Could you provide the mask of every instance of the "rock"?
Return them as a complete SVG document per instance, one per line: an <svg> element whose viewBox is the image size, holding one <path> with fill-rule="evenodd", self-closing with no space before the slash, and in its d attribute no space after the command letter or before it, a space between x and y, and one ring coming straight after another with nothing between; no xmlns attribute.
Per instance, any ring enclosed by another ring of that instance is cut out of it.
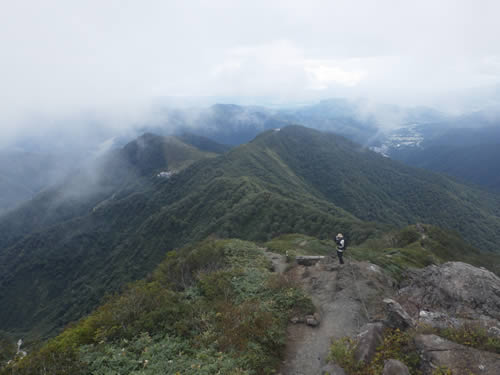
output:
<svg viewBox="0 0 500 375"><path fill-rule="evenodd" d="M297 256L296 259L297 263L301 265L307 266L311 266L324 259L326 257L322 256Z"/></svg>
<svg viewBox="0 0 500 375"><path fill-rule="evenodd" d="M441 367L449 369L455 375L470 375L471 373L479 375L497 375L500 368L500 355L495 353L483 351L461 345L444 339L436 335L423 335L421 334L416 336L415 343L424 361L423 368L425 374L432 374L435 368Z"/></svg>
<svg viewBox="0 0 500 375"><path fill-rule="evenodd" d="M415 326L415 321L408 314L399 303L391 299L387 298L382 301L385 303L387 317L386 320L386 325L392 328L398 328L403 330Z"/></svg>
<svg viewBox="0 0 500 375"><path fill-rule="evenodd" d="M451 326L455 327L458 325L456 321L447 314L445 313L422 310L419 313L419 322L432 327L437 328L443 329Z"/></svg>
<svg viewBox="0 0 500 375"><path fill-rule="evenodd" d="M409 375L409 370L407 366L403 363L397 360L393 359L388 359L390 360L385 361L384 367L382 375Z"/></svg>
<svg viewBox="0 0 500 375"><path fill-rule="evenodd" d="M287 276L301 284L304 291L310 296L320 315L320 324L316 329L304 324L289 324L287 328L287 338L284 359L279 369L278 373L290 375L318 375L326 364L333 338L337 339L346 336L355 336L359 331L359 327L364 325L368 320L360 297L366 302L371 316L377 316L382 315L384 308L382 298L394 294L393 280L383 273L370 271L370 263L351 260L346 266L340 267L336 273L327 271L324 262L318 266L308 267L298 265L288 270ZM342 375L345 373L336 371L332 374Z"/></svg>
<svg viewBox="0 0 500 375"><path fill-rule="evenodd" d="M322 375L346 375L345 371L342 368L335 364L331 364L331 363L326 365L321 368L320 373Z"/></svg>
<svg viewBox="0 0 500 375"><path fill-rule="evenodd" d="M498 320L485 316L479 316L475 319L467 319L450 316L446 313L421 310L419 314L419 323L422 323L427 326L440 329L452 328L471 327L479 327L485 330L488 336L499 339L500 337L500 323Z"/></svg>
<svg viewBox="0 0 500 375"><path fill-rule="evenodd" d="M291 323L296 324L305 323L306 321L304 317L298 317L296 316L290 319L290 321Z"/></svg>
<svg viewBox="0 0 500 375"><path fill-rule="evenodd" d="M368 323L362 327L361 332L357 336L358 340L358 344L355 352L354 357L357 362L362 361L366 363L370 362L375 354L377 348L383 341L383 335L384 325L379 322L377 323Z"/></svg>
<svg viewBox="0 0 500 375"><path fill-rule="evenodd" d="M318 312L313 315L308 315L305 317L305 321L307 325L315 327L319 325L320 324L320 320Z"/></svg>
<svg viewBox="0 0 500 375"><path fill-rule="evenodd" d="M486 316L500 321L500 278L490 271L460 262L448 262L438 266L430 266L420 270L412 271L399 293L398 300L410 314L417 314L422 310L445 313L452 317L476 319L480 316Z"/></svg>

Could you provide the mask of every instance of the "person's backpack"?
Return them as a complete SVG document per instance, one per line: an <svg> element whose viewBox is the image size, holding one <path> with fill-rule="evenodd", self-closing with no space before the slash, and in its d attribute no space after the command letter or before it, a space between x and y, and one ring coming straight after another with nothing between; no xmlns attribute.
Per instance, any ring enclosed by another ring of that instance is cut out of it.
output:
<svg viewBox="0 0 500 375"><path fill-rule="evenodd" d="M341 240L345 241L344 242L344 245L342 249L342 251L348 250L347 249L347 242L345 237L340 238L342 239L336 239L337 246L340 247L341 245Z"/></svg>

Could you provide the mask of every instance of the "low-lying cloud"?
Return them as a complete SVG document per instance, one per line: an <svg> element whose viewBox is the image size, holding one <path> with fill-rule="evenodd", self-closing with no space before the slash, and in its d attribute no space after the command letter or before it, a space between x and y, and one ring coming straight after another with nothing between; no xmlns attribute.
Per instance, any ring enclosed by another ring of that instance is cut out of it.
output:
<svg viewBox="0 0 500 375"><path fill-rule="evenodd" d="M228 101L247 101L256 104L308 103L329 97L366 98L383 102L410 105L432 105L456 112L479 108L483 105L496 106L500 101L500 24L497 19L500 3L493 0L432 1L402 2L398 0L368 1L269 1L235 2L231 0L159 1L134 2L121 0L73 2L54 0L39 2L21 0L0 5L0 51L2 56L0 74L0 145L17 136L33 131L61 127L61 119L78 117L82 113L92 113L109 126L124 127L139 123L154 112L154 103L178 103L187 98L199 98L189 103L210 104L224 98ZM63 126L79 128L72 120Z"/></svg>

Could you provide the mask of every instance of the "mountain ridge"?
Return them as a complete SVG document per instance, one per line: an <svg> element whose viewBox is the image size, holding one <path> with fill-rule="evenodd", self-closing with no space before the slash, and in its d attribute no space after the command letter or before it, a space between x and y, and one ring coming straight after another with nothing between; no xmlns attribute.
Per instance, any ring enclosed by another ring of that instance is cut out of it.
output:
<svg viewBox="0 0 500 375"><path fill-rule="evenodd" d="M444 224L461 232L485 222L484 233L466 238L480 247L494 243L495 221L495 208L498 203L494 195L479 199L477 191L465 188L440 176L406 167L360 147L342 137L323 133L298 126L293 126L262 133L251 142L214 157L202 158L168 178L157 177L157 172L165 168L159 155L139 152L139 145L125 147L135 160L147 161L146 168L124 173L123 185L116 191L105 195L105 204L99 205L89 202L70 220L34 228L39 231L14 240L4 239L0 257L3 266L0 279L2 309L1 313L2 329L16 327L19 332L35 328L43 335L91 310L104 294L118 290L123 284L143 277L155 267L167 251L213 235L224 238L233 237L256 241L266 241L280 234L298 232L324 238L330 237L337 227L348 233L351 244L358 244L387 231L396 224L402 226L431 218L435 213L424 215L428 207L418 205L422 193L432 201L435 194L445 201L436 209L442 217L433 224ZM18 298L26 286L26 279L38 288L32 292L43 299L27 301ZM409 187L415 192L411 206L406 201L407 191L397 191L401 187ZM462 215L469 219L469 206L477 217L464 223L455 220ZM419 181L421 176L430 180L433 191ZM395 214L406 211L411 212L401 220ZM151 159L155 162L156 170L148 165ZM381 171L385 173L382 182L377 174ZM53 280L65 280L64 287ZM5 221L0 221L0 226L5 227ZM378 196L378 202L369 200Z"/></svg>

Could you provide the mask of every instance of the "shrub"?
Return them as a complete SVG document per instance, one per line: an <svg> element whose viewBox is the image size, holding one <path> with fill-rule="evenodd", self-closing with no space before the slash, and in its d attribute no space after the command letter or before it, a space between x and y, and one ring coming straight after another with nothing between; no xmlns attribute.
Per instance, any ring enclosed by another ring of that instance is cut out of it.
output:
<svg viewBox="0 0 500 375"><path fill-rule="evenodd" d="M500 339L489 335L484 327L476 324L465 324L457 328L451 327L444 329L437 330L437 334L451 341L478 349L492 352L500 354Z"/></svg>
<svg viewBox="0 0 500 375"><path fill-rule="evenodd" d="M329 360L335 361L351 375L381 375L382 373L385 361L389 359L396 359L406 364L409 369L411 374L419 374L420 359L415 346L414 341L415 331L405 331L403 332L398 329L385 331L383 342L377 349L374 357L371 362L367 363L359 362L355 361L354 354L358 343L352 338L345 337L333 342L330 348Z"/></svg>

